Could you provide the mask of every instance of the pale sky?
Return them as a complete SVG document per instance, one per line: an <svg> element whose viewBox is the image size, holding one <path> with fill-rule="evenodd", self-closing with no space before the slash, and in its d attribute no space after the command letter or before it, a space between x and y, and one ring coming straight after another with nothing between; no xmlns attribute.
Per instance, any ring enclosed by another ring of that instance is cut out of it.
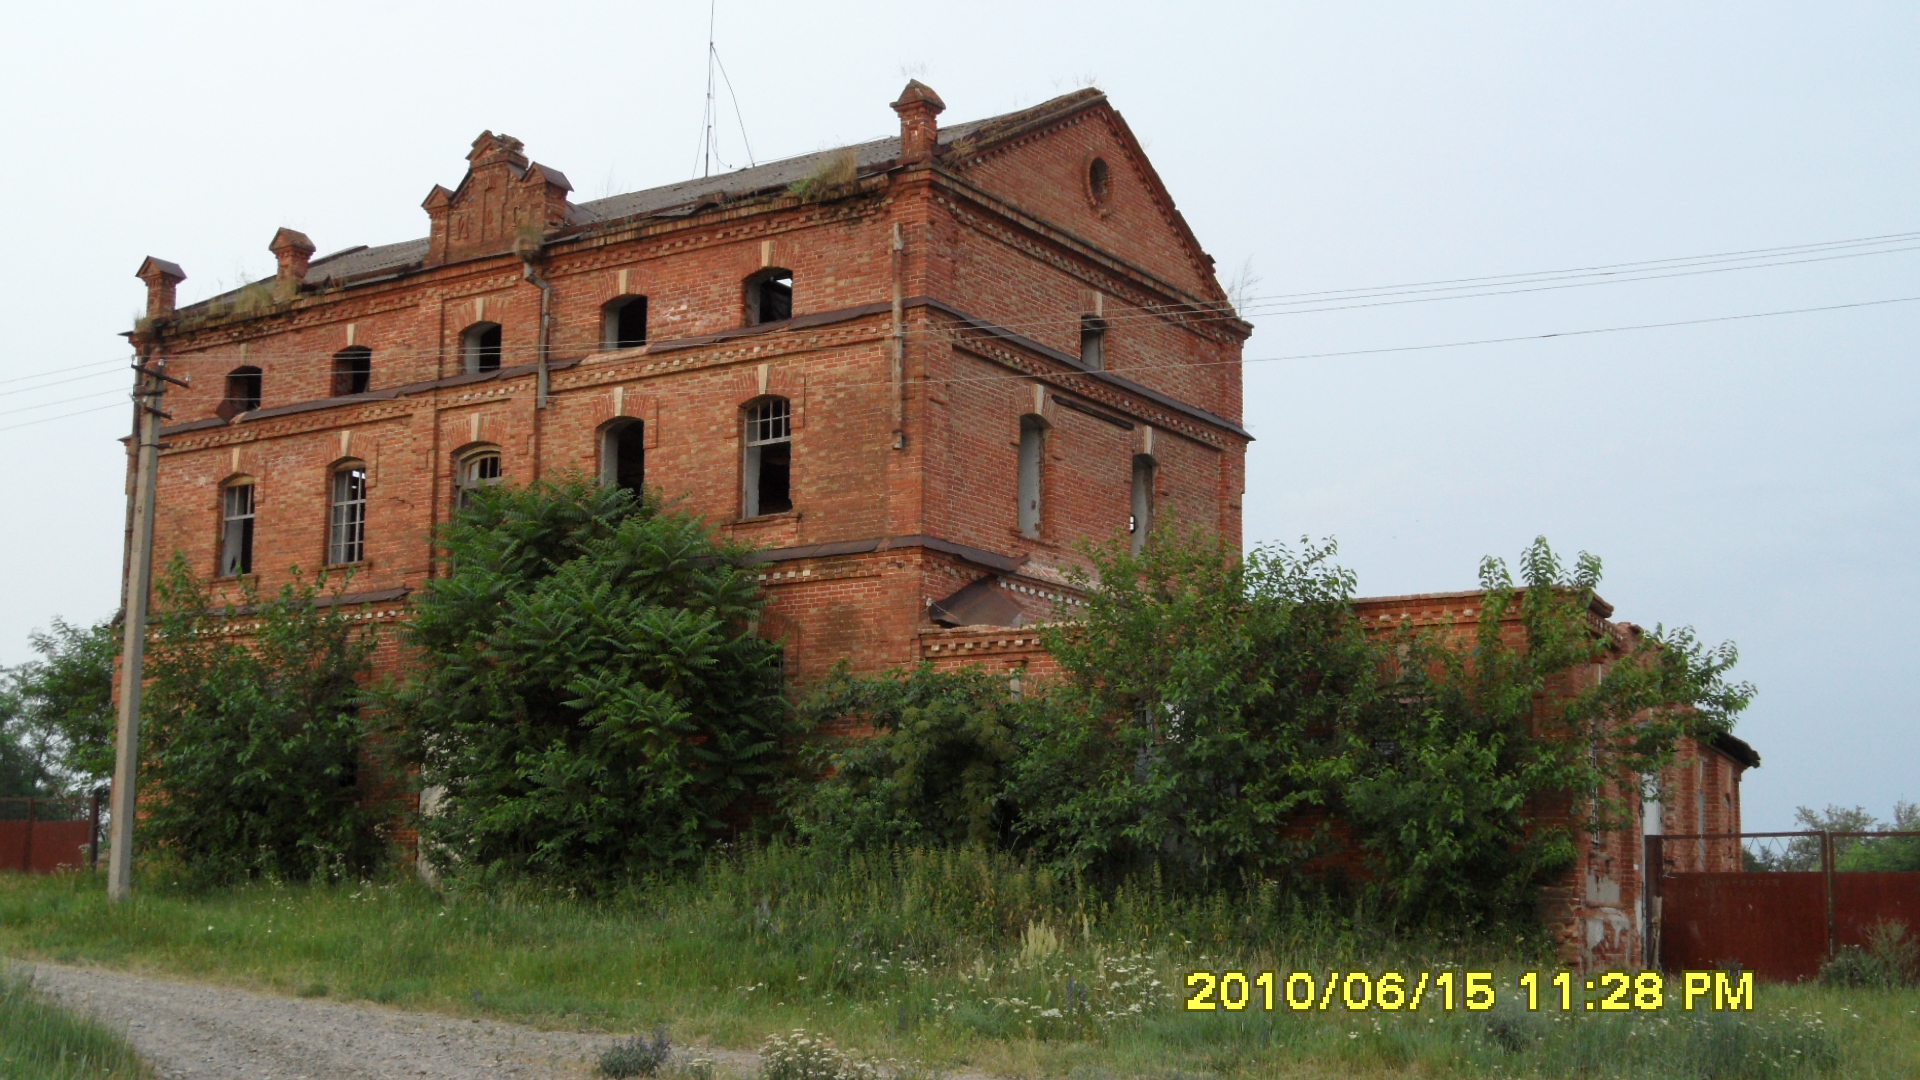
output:
<svg viewBox="0 0 1920 1080"><path fill-rule="evenodd" d="M720 0L717 39L756 161L896 132L891 102L910 73L937 89L952 123L1026 106L1093 81L1126 117L1225 278L1251 261L1261 294L1295 294L1690 257L1920 232L1920 8L1912 4L1620 3L1493 4L831 3ZM1535 535L1602 555L1616 618L1735 640L1760 695L1738 730L1765 759L1745 780L1746 828L1789 828L1794 805L1861 804L1885 818L1897 799L1920 799L1920 712L1907 692L1920 642L1914 534L1920 523L1920 302L1647 330L1323 359L1288 357L1534 335L1920 297L1920 236L1785 265L1475 299L1262 315L1247 350L1248 542L1334 536L1368 596L1472 588L1481 555L1514 556ZM184 265L183 304L273 270L266 245L279 225L305 230L323 252L426 235L421 201L433 184L458 182L469 141L484 128L511 133L588 199L692 176L705 89L706 4L390 3L23 6L10 9L0 47L0 132L11 157L0 190L15 219L0 267L0 310L10 330L0 375L0 449L11 463L0 555L11 572L0 608L0 664L28 658L27 633L57 615L90 622L116 606L123 516L121 338L145 294L131 273L148 254ZM724 95L721 153L730 166L747 158Z"/></svg>

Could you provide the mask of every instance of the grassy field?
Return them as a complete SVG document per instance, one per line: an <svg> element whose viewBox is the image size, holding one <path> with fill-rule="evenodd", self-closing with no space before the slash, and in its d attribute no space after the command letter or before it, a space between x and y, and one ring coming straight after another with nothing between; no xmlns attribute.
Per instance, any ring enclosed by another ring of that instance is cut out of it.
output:
<svg viewBox="0 0 1920 1080"><path fill-rule="evenodd" d="M34 991L25 979L0 970L0 1078L7 1080L135 1080L149 1075L127 1044L109 1030L53 1005Z"/></svg>
<svg viewBox="0 0 1920 1080"><path fill-rule="evenodd" d="M1617 1014L1526 1012L1514 981L1538 960L1522 942L1406 941L1291 909L1268 892L1179 904L1146 889L1100 899L1042 873L962 852L844 859L776 848L716 862L701 874L657 882L597 904L531 893L436 892L410 882L313 887L261 885L211 892L188 892L151 880L127 908L109 908L98 879L0 877L0 954L180 975L290 994L368 1001L626 1035L666 1024L676 1040L755 1050L770 1035L804 1028L879 1059L1010 1076L1139 1077L1498 1076L1903 1078L1920 1075L1920 994L1760 985L1753 1012ZM1190 1012L1181 1007L1188 970L1418 971L1443 967L1493 969L1501 1001L1491 1012L1439 1011L1433 997L1417 1012L1277 1011Z"/></svg>

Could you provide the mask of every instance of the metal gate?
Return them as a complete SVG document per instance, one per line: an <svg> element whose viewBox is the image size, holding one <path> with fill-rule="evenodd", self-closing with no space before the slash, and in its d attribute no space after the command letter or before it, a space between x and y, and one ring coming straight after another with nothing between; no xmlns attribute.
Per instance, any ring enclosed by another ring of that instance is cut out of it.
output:
<svg viewBox="0 0 1920 1080"><path fill-rule="evenodd" d="M1920 932L1920 872L1840 869L1836 864L1836 841L1920 837L1917 832L1853 833L1799 832L1795 833L1677 834L1646 836L1648 954L1666 971L1715 969L1736 966L1767 979L1793 981L1813 978L1839 947L1864 945L1868 929L1881 920L1897 920ZM1754 868L1745 841L1799 837L1817 845L1817 863L1813 869Z"/></svg>
<svg viewBox="0 0 1920 1080"><path fill-rule="evenodd" d="M97 794L84 799L0 797L0 871L46 874L61 870L97 866L101 815L101 797Z"/></svg>

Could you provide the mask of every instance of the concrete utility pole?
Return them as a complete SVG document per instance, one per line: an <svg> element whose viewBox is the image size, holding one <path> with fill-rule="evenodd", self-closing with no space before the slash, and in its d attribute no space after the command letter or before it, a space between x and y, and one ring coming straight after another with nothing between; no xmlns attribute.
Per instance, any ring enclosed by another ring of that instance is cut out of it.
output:
<svg viewBox="0 0 1920 1080"><path fill-rule="evenodd" d="M133 834L136 814L135 776L137 769L144 653L152 557L161 406L166 384L187 385L164 374L164 362L149 358L147 363L134 363L140 378L134 393L138 412L136 477L133 495L132 553L129 561L117 722L116 762L111 801L108 895L112 901L123 901L131 895Z"/></svg>

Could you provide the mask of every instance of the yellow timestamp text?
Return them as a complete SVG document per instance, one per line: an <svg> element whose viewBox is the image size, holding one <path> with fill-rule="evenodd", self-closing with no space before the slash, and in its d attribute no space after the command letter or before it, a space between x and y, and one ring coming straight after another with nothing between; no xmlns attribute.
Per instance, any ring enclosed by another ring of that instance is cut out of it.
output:
<svg viewBox="0 0 1920 1080"><path fill-rule="evenodd" d="M1569 972L1526 971L1510 984L1500 985L1491 970L1437 970L1411 971L1193 971L1185 976L1186 1011L1327 1011L1338 1007L1350 1012L1439 1010L1480 1012L1493 1009L1504 994L1512 994L1527 1011L1556 1008L1571 1013L1652 1012L1676 1006L1683 1011L1752 1011L1755 994L1752 972L1688 971L1680 973L1677 993L1670 996L1669 977L1658 971L1604 971L1585 977Z"/></svg>

